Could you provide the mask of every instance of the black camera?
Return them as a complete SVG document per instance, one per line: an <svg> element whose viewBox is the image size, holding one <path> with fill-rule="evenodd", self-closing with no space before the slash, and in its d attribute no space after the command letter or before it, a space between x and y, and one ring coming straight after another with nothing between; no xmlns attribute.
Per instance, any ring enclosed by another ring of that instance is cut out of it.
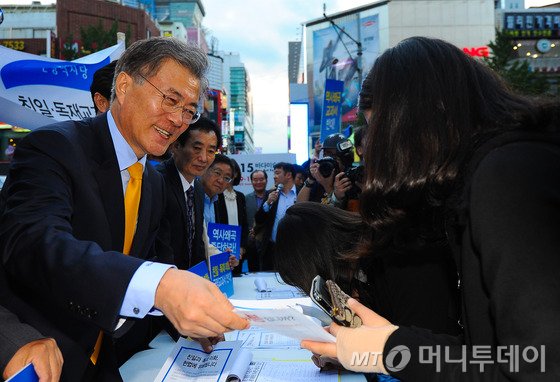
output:
<svg viewBox="0 0 560 382"><path fill-rule="evenodd" d="M357 182L362 184L364 172L364 167L365 166L361 165L360 166L348 168L345 172L346 177L350 180L353 184Z"/></svg>
<svg viewBox="0 0 560 382"><path fill-rule="evenodd" d="M356 199L361 192L361 188L356 184L362 184L364 175L364 166L360 164L360 166L348 168L345 172L345 176L350 180L352 184L352 188L346 192L346 196L351 199Z"/></svg>
<svg viewBox="0 0 560 382"><path fill-rule="evenodd" d="M316 163L320 164L319 165L318 170L321 175L325 178L328 178L332 173L334 169L335 173L335 174L339 172L339 168L338 163L335 159L329 156L321 158Z"/></svg>

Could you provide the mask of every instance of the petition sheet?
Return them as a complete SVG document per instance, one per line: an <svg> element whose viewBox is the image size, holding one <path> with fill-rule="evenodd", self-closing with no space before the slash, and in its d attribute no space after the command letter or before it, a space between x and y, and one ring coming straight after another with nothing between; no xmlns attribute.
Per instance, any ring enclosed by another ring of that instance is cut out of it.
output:
<svg viewBox="0 0 560 382"><path fill-rule="evenodd" d="M249 310L251 311L235 309L234 311L241 316L249 320L251 324L265 329L300 341L305 340L309 340L335 343L335 337L326 331L319 325L298 311L292 308L286 308L283 309Z"/></svg>

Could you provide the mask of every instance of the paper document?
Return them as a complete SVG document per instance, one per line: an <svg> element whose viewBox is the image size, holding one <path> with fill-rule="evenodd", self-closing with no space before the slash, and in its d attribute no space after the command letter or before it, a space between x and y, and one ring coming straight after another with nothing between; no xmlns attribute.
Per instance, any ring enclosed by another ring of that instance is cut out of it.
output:
<svg viewBox="0 0 560 382"><path fill-rule="evenodd" d="M271 290L265 291L261 291L257 292L256 297L257 300L282 299L286 299L306 297L306 296L303 292L296 290L285 288L277 288Z"/></svg>
<svg viewBox="0 0 560 382"><path fill-rule="evenodd" d="M323 342L335 342L335 337L330 334L326 331L318 324L298 311L292 308L286 308L284 309L248 310L243 310L235 309L234 311L241 316L249 320L251 324L282 335L299 340L311 340Z"/></svg>
<svg viewBox="0 0 560 382"><path fill-rule="evenodd" d="M283 382L287 381L294 382L337 382L339 378L337 371L322 371L314 365L311 360L307 361L279 360L260 362L251 362L249 369L243 378L243 382Z"/></svg>
<svg viewBox="0 0 560 382"><path fill-rule="evenodd" d="M269 331L257 326L253 326L248 329L241 331L236 331L225 333L226 340L231 341L239 340L243 342L243 348L260 349L300 349L300 341L280 334Z"/></svg>
<svg viewBox="0 0 560 382"><path fill-rule="evenodd" d="M241 348L242 341L232 341L220 342L214 346L214 350L210 353L205 353L198 342L188 340L184 338L180 338L154 381L161 382L227 382L240 381L245 374L252 359L252 354L250 350Z"/></svg>

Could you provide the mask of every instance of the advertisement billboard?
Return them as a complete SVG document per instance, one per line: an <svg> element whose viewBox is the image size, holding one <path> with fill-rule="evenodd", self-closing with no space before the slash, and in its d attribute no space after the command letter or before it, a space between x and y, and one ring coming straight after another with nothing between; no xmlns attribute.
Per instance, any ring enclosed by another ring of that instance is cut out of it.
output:
<svg viewBox="0 0 560 382"><path fill-rule="evenodd" d="M359 93L361 87L357 70L360 66L364 77L379 54L379 31L378 14L361 18L358 13L352 17L334 21L340 29L325 21L325 28L313 31L313 63L312 67L313 89L313 113L312 118L314 125L320 125L323 114L322 110L325 91L325 84L327 79L343 81L344 85L341 100L341 114L342 122L348 122L355 119L356 110ZM340 30L362 43L362 55L359 59L357 44Z"/></svg>

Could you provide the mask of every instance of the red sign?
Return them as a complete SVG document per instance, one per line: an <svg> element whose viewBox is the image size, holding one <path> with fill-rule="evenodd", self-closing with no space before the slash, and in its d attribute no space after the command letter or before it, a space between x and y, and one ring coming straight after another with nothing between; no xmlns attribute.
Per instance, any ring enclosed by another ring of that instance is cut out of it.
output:
<svg viewBox="0 0 560 382"><path fill-rule="evenodd" d="M469 55L475 57L488 57L489 55L489 50L487 46L483 46L479 47L467 47L463 48L463 51Z"/></svg>

